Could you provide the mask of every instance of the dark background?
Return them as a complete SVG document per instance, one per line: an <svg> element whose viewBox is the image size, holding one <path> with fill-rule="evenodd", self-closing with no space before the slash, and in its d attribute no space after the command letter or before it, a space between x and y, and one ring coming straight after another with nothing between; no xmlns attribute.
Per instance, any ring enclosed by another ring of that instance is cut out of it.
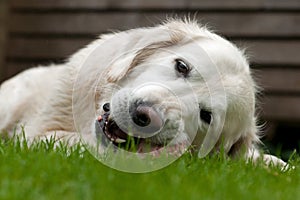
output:
<svg viewBox="0 0 300 200"><path fill-rule="evenodd" d="M266 134L264 140L273 154L282 153L284 158L288 158L290 152L296 148L299 153L300 139L300 0L294 0L178 0L58 0L0 0L0 82L25 69L41 64L60 63L72 53L94 39L100 34L115 30L124 30L136 27L154 25L169 16L183 16L189 14L238 45L247 48L256 82L265 90L259 95L258 113L260 117L259 123L264 126L263 130Z"/></svg>

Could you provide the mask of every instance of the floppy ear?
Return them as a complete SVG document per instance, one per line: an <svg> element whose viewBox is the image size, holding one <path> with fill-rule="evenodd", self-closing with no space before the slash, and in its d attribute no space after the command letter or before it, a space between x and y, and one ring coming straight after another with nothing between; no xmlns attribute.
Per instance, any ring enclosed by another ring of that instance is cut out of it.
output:
<svg viewBox="0 0 300 200"><path fill-rule="evenodd" d="M123 78L126 74L136 66L142 62L151 55L158 49L174 45L182 38L180 33L175 33L169 29L163 26L159 26L151 29L137 29L117 34L112 38L107 41L110 46L106 51L112 51L113 55L112 59L110 63L105 69L104 76L108 82L116 82Z"/></svg>
<svg viewBox="0 0 300 200"><path fill-rule="evenodd" d="M178 24L175 27L174 23L169 22L169 23L155 27L134 29L127 31L101 35L99 39L91 43L71 56L67 64L69 66L76 69L80 76L89 77L85 82L81 83L83 87L86 86L90 86L101 77L101 82L114 83L123 78L127 73L130 70L139 64L158 49L164 47L176 44L182 40L185 36L184 31L178 28Z"/></svg>

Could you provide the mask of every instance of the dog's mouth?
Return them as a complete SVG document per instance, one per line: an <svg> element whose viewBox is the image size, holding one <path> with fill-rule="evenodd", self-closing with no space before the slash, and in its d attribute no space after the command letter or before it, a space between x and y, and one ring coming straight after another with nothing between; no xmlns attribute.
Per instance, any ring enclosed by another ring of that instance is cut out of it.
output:
<svg viewBox="0 0 300 200"><path fill-rule="evenodd" d="M96 132L98 139L102 136L104 135L107 140L116 147L121 148L128 151L142 153L146 153L159 150L163 148L163 147L167 145L167 142L166 142L162 144L154 143L152 138L156 136L154 136L146 138L136 137L132 135L134 134L129 134L127 133L123 130L118 125L110 116L110 112L109 111L98 117L96 125Z"/></svg>

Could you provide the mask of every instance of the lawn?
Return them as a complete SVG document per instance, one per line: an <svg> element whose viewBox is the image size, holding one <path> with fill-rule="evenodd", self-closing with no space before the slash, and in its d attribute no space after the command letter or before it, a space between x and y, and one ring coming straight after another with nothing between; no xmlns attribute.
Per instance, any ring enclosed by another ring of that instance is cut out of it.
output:
<svg viewBox="0 0 300 200"><path fill-rule="evenodd" d="M82 199L181 199L252 199L292 200L300 199L300 158L295 154L290 161L296 168L285 173L276 168L267 169L261 165L246 164L243 160L231 160L218 155L203 159L198 159L187 153L172 164L165 168L154 172L142 174L133 174L121 172L107 167L99 162L88 151L82 152L79 147L70 150L65 147L54 149L52 143L38 143L28 148L26 144L9 140L0 140L0 199Z"/></svg>

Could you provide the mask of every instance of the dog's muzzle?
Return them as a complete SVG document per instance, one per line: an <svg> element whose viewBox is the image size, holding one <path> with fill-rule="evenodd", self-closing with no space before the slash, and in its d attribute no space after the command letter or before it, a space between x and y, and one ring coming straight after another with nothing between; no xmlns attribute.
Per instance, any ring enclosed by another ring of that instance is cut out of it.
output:
<svg viewBox="0 0 300 200"><path fill-rule="evenodd" d="M137 151L144 151L142 148L147 144L150 151L160 149L163 145L151 143L153 137L162 129L164 125L164 121L161 113L158 111L149 103L141 101L136 101L133 103L131 103L124 115L112 116L111 110L106 103L103 107L104 114L98 117L96 124L96 133L99 140L103 136L116 146L125 148L125 149L129 146L128 143L134 144ZM103 141L103 137L101 140Z"/></svg>

